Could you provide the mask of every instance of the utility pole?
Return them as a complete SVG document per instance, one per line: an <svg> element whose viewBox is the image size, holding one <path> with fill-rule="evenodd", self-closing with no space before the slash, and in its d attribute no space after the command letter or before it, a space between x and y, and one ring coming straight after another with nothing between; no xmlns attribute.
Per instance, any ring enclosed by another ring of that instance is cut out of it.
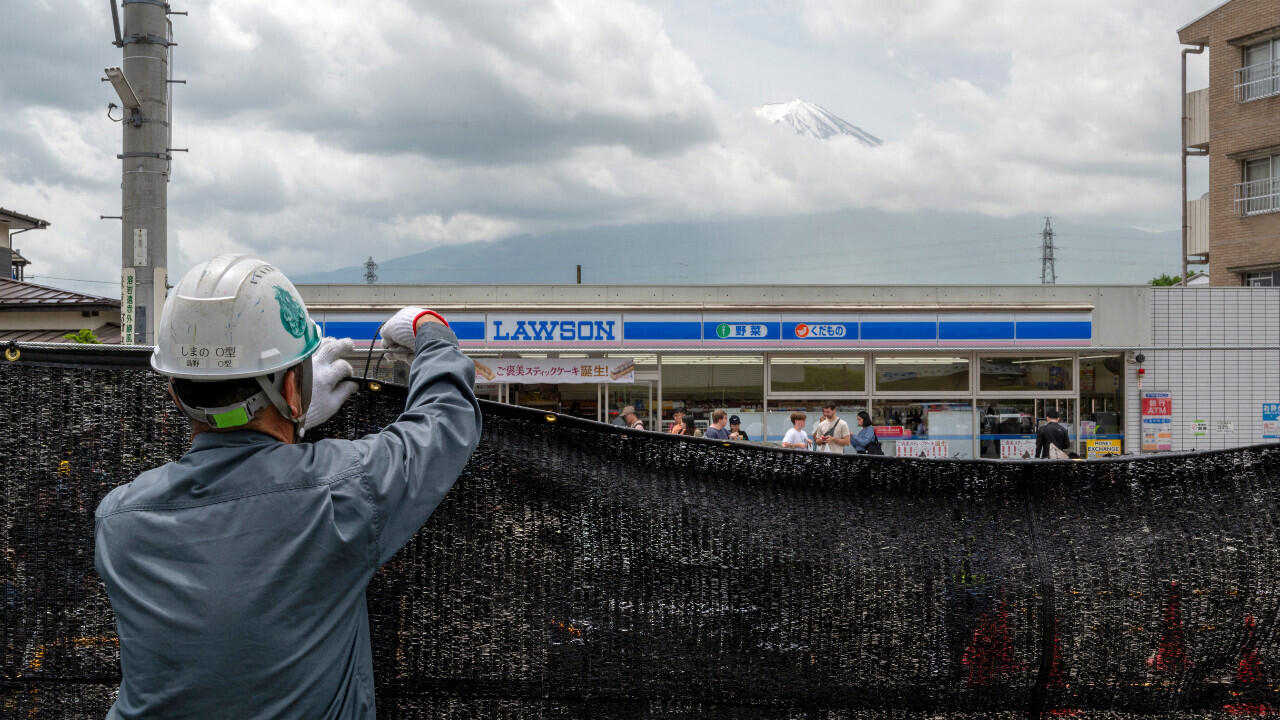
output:
<svg viewBox="0 0 1280 720"><path fill-rule="evenodd" d="M1050 223L1051 218L1047 216L1045 226L1042 232L1042 259L1041 284L1056 284L1056 275L1053 238L1054 240L1054 233Z"/></svg>
<svg viewBox="0 0 1280 720"><path fill-rule="evenodd" d="M161 0L123 0L123 34L118 26L116 0L110 0L116 35L115 45L123 49L123 68L107 68L107 76L124 103L122 153L116 157L122 161L122 296L121 301L122 343L148 345L155 343L155 331L167 289L167 193L171 156L170 75L172 38L169 5Z"/></svg>

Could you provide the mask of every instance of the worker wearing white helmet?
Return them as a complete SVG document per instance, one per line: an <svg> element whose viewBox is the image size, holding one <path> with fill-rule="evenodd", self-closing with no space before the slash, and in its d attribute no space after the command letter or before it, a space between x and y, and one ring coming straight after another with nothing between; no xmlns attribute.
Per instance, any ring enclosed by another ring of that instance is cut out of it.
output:
<svg viewBox="0 0 1280 720"><path fill-rule="evenodd" d="M167 297L158 328L152 368L169 378L173 400L192 421L192 449L178 461L153 469L108 494L96 511L96 567L108 590L120 640L122 686L108 718L204 717L373 718L375 707L365 589L374 572L417 532L456 480L479 440L481 416L473 390L475 365L458 349L456 338L440 315L418 308L402 308L383 326L382 345L387 351L413 354L406 412L381 432L358 439L297 443L305 430L326 421L356 389L350 365L339 358L352 342L321 337L292 283L262 259L223 254L191 270Z"/></svg>

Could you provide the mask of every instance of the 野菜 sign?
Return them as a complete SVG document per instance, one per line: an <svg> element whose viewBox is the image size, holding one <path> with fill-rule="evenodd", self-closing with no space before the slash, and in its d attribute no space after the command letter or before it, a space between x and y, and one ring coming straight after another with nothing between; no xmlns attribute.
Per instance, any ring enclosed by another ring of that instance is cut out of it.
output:
<svg viewBox="0 0 1280 720"><path fill-rule="evenodd" d="M588 384L592 383L621 384L635 383L635 364L631 358L546 359L478 358L473 360L476 368L476 384L548 383L567 384Z"/></svg>

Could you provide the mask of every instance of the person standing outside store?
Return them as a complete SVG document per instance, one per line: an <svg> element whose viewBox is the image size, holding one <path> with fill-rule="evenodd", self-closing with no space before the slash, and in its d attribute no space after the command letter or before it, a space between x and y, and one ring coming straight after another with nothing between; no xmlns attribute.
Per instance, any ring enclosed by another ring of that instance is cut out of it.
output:
<svg viewBox="0 0 1280 720"><path fill-rule="evenodd" d="M482 415L473 390L476 369L441 316L420 308L402 308L382 327L383 348L413 356L405 412L384 429L355 440L335 439L299 443L304 430L329 418L356 389L351 366L325 347L350 350L350 341L323 339L291 281L265 261L245 255L221 255L192 268L169 294L159 319L151 367L169 379L169 395L191 422L191 448L181 459L148 471L109 492L95 511L95 565L115 614L122 679L108 718L374 718L375 700L366 589L375 572L415 535L456 481L480 439ZM184 352L195 345L226 351L218 364Z"/></svg>
<svg viewBox="0 0 1280 720"><path fill-rule="evenodd" d="M1070 443L1069 435L1066 429L1059 423L1060 413L1056 408L1050 408L1045 411L1047 422L1036 431L1036 458L1045 459L1067 459L1066 450Z"/></svg>
<svg viewBox="0 0 1280 720"><path fill-rule="evenodd" d="M741 421L738 415L734 415L729 418L729 439L745 441L749 441L750 439L746 432L741 429Z"/></svg>
<svg viewBox="0 0 1280 720"><path fill-rule="evenodd" d="M669 431L671 434L692 435L692 423L686 424L686 412L682 409L675 409L672 414L673 418L673 423Z"/></svg>
<svg viewBox="0 0 1280 720"><path fill-rule="evenodd" d="M794 426L787 431L780 447L793 449L806 450L812 448L812 440L804 430L807 419L807 414L800 412L793 412L789 417Z"/></svg>
<svg viewBox="0 0 1280 720"><path fill-rule="evenodd" d="M623 422L625 426L632 429L641 430L645 430L643 423L638 417L635 410L629 406L628 407L629 412L626 412L623 416Z"/></svg>
<svg viewBox="0 0 1280 720"><path fill-rule="evenodd" d="M850 445L851 432L846 422L837 416L835 403L831 402L823 406L822 419L816 424L814 436L815 449L820 452L833 453L843 453L845 447Z"/></svg>
<svg viewBox="0 0 1280 720"><path fill-rule="evenodd" d="M868 454L883 455L883 451L874 430L872 421L867 411L860 411L855 418L859 429L850 438L850 445L859 454Z"/></svg>
<svg viewBox="0 0 1280 720"><path fill-rule="evenodd" d="M711 424L703 436L709 439L726 440L731 439L729 433L725 428L727 421L727 413L723 410L714 410L711 416Z"/></svg>

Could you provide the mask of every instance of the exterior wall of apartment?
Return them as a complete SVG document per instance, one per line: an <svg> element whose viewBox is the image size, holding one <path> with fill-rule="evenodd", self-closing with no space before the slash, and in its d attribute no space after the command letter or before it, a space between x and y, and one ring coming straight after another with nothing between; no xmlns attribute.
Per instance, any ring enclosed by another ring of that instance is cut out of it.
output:
<svg viewBox="0 0 1280 720"><path fill-rule="evenodd" d="M41 310L37 311L15 310L0 312L0 330L61 330L74 331L84 328L96 328L106 323L119 324L119 310L94 311L94 316L85 317L80 309L73 310Z"/></svg>
<svg viewBox="0 0 1280 720"><path fill-rule="evenodd" d="M1134 388L1127 395L1126 450L1136 453L1141 436L1141 393L1146 392L1169 392L1172 399L1173 450L1178 451L1219 449L1279 440L1264 437L1262 421L1263 403L1280 403L1280 302L1280 288L1152 288L1150 295L1154 349L1144 351L1146 373L1139 391L1135 364L1128 365L1127 387ZM1199 419L1208 423L1207 430L1198 437L1191 424Z"/></svg>
<svg viewBox="0 0 1280 720"><path fill-rule="evenodd" d="M1207 43L1209 47L1210 205L1210 276L1212 285L1238 286L1242 284L1242 269L1280 267L1280 213L1242 217L1235 205L1235 185L1243 181L1243 160L1250 154L1280 154L1280 95L1240 104L1235 97L1235 71L1243 66L1243 46L1280 35L1280 3L1275 0L1233 0L1179 32L1182 43Z"/></svg>

